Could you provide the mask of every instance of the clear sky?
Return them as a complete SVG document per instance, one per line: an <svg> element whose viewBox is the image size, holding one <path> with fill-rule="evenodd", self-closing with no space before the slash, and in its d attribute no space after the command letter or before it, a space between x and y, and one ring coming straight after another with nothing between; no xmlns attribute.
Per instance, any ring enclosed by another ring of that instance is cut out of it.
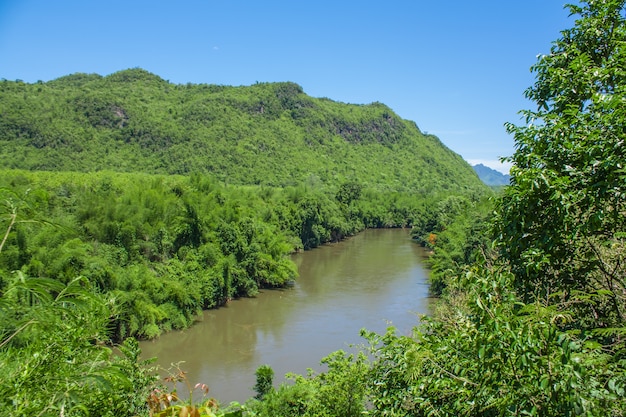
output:
<svg viewBox="0 0 626 417"><path fill-rule="evenodd" d="M332 0L275 0L255 1L233 0L173 0L0 0L0 78L30 82L47 81L76 72L106 75L123 69L140 67L174 83L201 83L231 85L249 85L258 82L291 81L300 84L308 95L345 102L363 104L379 101L387 105L403 118L414 121L422 131L437 135L447 146L473 164L481 162L496 169L499 157L512 155L515 144L502 125L507 122L521 123L517 111L533 107L522 95L535 79L529 70L537 55L549 52L551 44L572 22L563 6L567 0Z"/></svg>

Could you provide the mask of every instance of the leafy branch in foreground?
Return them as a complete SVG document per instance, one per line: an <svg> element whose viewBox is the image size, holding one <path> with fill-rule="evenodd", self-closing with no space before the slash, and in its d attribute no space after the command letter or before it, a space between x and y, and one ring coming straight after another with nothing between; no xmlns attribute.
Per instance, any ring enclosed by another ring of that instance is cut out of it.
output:
<svg viewBox="0 0 626 417"><path fill-rule="evenodd" d="M164 379L164 382L173 386L171 391L161 388L154 388L150 393L147 399L148 406L151 417L239 417L243 416L246 407L235 402L231 403L227 408L220 408L216 399L208 398L209 388L206 384L198 383L193 386L187 377L186 372L181 370L179 366L176 366L176 371ZM180 383L185 383L190 398L184 402L178 395L176 385ZM202 400L198 401L193 399L196 391L202 394Z"/></svg>
<svg viewBox="0 0 626 417"><path fill-rule="evenodd" d="M107 300L93 291L85 278L78 277L65 284L53 279L29 277L20 271L10 273L0 270L2 286L0 290L0 378L0 413L15 416L38 415L56 415L73 416L90 415L115 416L124 413L141 413L147 410L142 393L155 381L144 363L140 363L138 344L130 338L120 348L121 355L115 355L106 344L109 313ZM7 205L11 209L7 218L9 232L17 221L17 205Z"/></svg>

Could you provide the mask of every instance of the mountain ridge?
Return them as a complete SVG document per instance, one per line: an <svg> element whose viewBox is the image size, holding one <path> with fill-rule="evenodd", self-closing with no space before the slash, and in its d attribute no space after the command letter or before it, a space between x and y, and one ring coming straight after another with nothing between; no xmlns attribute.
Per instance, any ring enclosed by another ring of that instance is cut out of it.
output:
<svg viewBox="0 0 626 417"><path fill-rule="evenodd" d="M498 171L486 166L482 164L477 164L472 166L481 181L482 181L489 186L500 186L509 185L510 181L510 175L502 173Z"/></svg>
<svg viewBox="0 0 626 417"><path fill-rule="evenodd" d="M478 179L470 166L460 156L444 146L436 136L422 133L414 122L402 119L383 103L348 104L306 95L301 86L292 82L260 83L248 86L229 86L205 84L173 84L139 67L103 76L96 74L71 74L44 83L0 82L0 164L8 168L61 171L111 171L171 174L210 173L223 182L250 185L283 186L306 182L340 183L353 180L383 190L430 192L436 190L480 188Z"/></svg>

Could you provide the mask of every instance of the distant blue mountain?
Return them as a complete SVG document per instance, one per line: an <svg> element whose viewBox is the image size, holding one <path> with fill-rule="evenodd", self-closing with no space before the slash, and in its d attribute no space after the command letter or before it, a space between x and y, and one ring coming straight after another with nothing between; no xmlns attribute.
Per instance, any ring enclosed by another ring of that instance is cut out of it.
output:
<svg viewBox="0 0 626 417"><path fill-rule="evenodd" d="M509 185L510 181L510 175L505 175L500 172L488 167L482 164L478 164L473 166L474 169L478 176L486 185L491 186L496 186Z"/></svg>

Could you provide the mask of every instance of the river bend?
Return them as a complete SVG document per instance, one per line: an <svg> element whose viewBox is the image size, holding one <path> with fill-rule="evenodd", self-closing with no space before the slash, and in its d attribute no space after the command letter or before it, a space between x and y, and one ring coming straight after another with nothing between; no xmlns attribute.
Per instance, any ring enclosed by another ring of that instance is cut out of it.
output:
<svg viewBox="0 0 626 417"><path fill-rule="evenodd" d="M172 363L184 361L179 367L187 372L192 385L197 382L209 384L211 396L223 403L234 401L242 402L254 395L255 371L260 365L269 364L275 370L275 381L280 383L285 373L292 372L304 374L307 368L319 369L319 360L333 351L364 342L359 336L360 329L365 328L381 333L390 325L395 326L400 334L409 334L419 319L418 315L428 312L428 295L427 272L423 264L425 251L410 239L409 230L395 229L365 231L344 241L293 255L300 276L293 287L280 290L263 290L256 298L235 300L220 309L205 311L200 321L190 329L167 333L154 341L142 342L143 357L158 357L158 364L167 368Z"/></svg>

